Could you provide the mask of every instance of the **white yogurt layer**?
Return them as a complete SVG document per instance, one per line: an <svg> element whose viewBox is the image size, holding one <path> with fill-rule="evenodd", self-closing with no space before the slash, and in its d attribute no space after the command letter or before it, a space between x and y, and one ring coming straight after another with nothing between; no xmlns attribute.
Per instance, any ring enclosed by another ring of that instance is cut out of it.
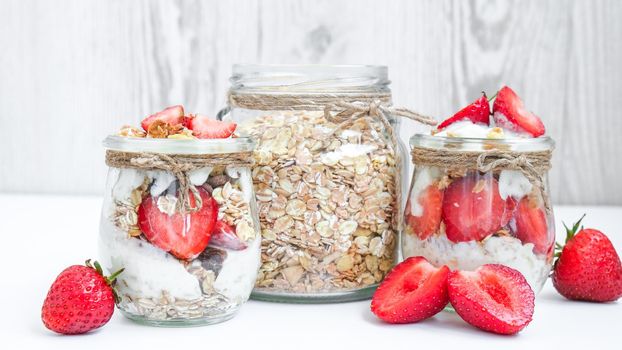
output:
<svg viewBox="0 0 622 350"><path fill-rule="evenodd" d="M153 197L157 197L170 187L172 183L176 180L175 176L171 173L166 171L160 170L150 170L142 173L149 177L150 181L154 181L153 182L150 189L150 195Z"/></svg>
<svg viewBox="0 0 622 350"><path fill-rule="evenodd" d="M256 275L253 271L258 271L261 263L260 252L260 248L261 238L256 237L246 249L238 251L230 250L226 250L227 256L217 277L213 286L215 290L224 295L232 301L238 303L245 302L249 297L255 283Z"/></svg>
<svg viewBox="0 0 622 350"><path fill-rule="evenodd" d="M112 195L115 200L122 201L130 198L131 192L142 184L145 178L145 173L142 171L134 169L125 169L111 168L109 174L110 181L112 182Z"/></svg>
<svg viewBox="0 0 622 350"><path fill-rule="evenodd" d="M188 175L190 182L195 186L199 186L203 185L206 181L210 174L213 169L212 167L203 167L189 172Z"/></svg>
<svg viewBox="0 0 622 350"><path fill-rule="evenodd" d="M435 181L439 179L441 175L441 173L438 168L434 167L422 166L417 166L416 169L414 181L412 189L411 188L410 207L411 215L415 216L419 216L423 215L423 208L418 200L422 192Z"/></svg>
<svg viewBox="0 0 622 350"><path fill-rule="evenodd" d="M100 222L99 255L104 266L110 271L116 271L121 268L125 268L124 272L118 277L117 287L120 293L138 297L161 297L163 291L167 291L172 297L183 299L193 299L201 297L201 290L197 278L189 273L181 262L166 252L144 241L129 237L127 233L120 230L113 225L105 216Z"/></svg>
<svg viewBox="0 0 622 350"><path fill-rule="evenodd" d="M450 137L473 138L486 138L492 129L482 124L477 124L472 122L468 121L461 121L453 123L449 125L445 128L439 132L434 135L436 136Z"/></svg>
<svg viewBox="0 0 622 350"><path fill-rule="evenodd" d="M515 237L490 237L481 242L472 241L455 243L448 240L444 234L430 236L425 240L421 240L416 235L405 232L402 236L402 250L404 258L415 256L423 256L435 266L447 265L451 270L474 270L481 265L494 263L508 266L517 270L523 274L535 293L539 292L548 277L551 267L547 262L546 256L540 256L533 253L533 243L524 244Z"/></svg>
<svg viewBox="0 0 622 350"><path fill-rule="evenodd" d="M508 170L504 170L500 172L498 183L499 183L499 193L502 199L506 200L508 196L511 196L518 201L519 200L531 192L533 185L529 181L520 171Z"/></svg>
<svg viewBox="0 0 622 350"><path fill-rule="evenodd" d="M464 120L451 124L442 130L434 134L434 136L452 137L459 138L470 138L493 139L505 139L530 138L529 134L512 129L502 125L490 126L478 123L474 123L468 120Z"/></svg>

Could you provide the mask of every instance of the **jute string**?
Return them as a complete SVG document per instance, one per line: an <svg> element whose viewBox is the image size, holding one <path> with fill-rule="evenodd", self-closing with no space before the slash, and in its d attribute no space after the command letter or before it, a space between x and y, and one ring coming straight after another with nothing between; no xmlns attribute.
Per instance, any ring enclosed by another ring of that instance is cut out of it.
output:
<svg viewBox="0 0 622 350"><path fill-rule="evenodd" d="M216 154L169 154L146 152L127 152L111 150L106 150L106 164L111 167L122 168L128 168L144 170L161 170L171 172L179 182L179 190L176 208L179 212L186 213L199 210L202 206L202 200L198 191L194 185L190 182L189 175L191 171L206 167L221 166L233 166L248 167L252 166L252 152L243 152ZM193 206L190 196L191 192L195 200Z"/></svg>
<svg viewBox="0 0 622 350"><path fill-rule="evenodd" d="M450 171L476 170L484 173L492 171L511 170L519 171L527 178L529 182L539 190L547 213L551 213L551 206L548 194L545 188L544 176L551 167L552 150L522 152L507 150L492 150L472 151L445 149L437 149L421 147L414 147L412 151L412 159L414 164L436 167Z"/></svg>

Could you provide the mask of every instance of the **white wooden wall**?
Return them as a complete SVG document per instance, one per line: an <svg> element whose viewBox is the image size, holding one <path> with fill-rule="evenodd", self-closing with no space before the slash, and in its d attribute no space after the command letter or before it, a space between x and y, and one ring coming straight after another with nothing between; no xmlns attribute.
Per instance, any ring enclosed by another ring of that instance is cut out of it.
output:
<svg viewBox="0 0 622 350"><path fill-rule="evenodd" d="M507 83L521 94L529 108L541 115L557 145L551 177L554 202L569 204L622 204L622 20L622 1L449 1L368 0L230 1L0 0L0 192L99 193L103 190L105 173L101 140L124 123L138 123L141 117L171 104L184 104L188 110L214 114L223 105L232 63L363 63L388 65L396 104L411 107L423 113L444 117L477 97L481 90L492 91ZM407 122L401 133L405 141L416 128Z"/></svg>

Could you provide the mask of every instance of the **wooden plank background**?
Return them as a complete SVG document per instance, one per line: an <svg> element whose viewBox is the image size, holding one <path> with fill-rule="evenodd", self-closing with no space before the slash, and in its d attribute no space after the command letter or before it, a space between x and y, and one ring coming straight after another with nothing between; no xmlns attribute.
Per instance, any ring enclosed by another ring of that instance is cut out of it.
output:
<svg viewBox="0 0 622 350"><path fill-rule="evenodd" d="M228 1L12 0L0 2L0 192L90 194L103 192L105 173L101 140L124 123L138 123L141 117L171 104L184 104L188 110L214 114L223 105L232 63L359 63L388 65L396 104L411 107L423 113L443 117L476 98L481 90L492 91L507 83L521 94L529 108L541 115L557 145L551 179L554 202L568 204L622 204L622 146L619 138L622 133L622 1L539 1L416 1L400 0ZM418 127L406 122L400 134L405 141Z"/></svg>

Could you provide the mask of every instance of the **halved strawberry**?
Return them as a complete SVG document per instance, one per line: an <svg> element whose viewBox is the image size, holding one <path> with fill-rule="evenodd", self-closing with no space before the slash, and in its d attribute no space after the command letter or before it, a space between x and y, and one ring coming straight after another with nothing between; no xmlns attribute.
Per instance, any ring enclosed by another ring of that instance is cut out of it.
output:
<svg viewBox="0 0 622 350"><path fill-rule="evenodd" d="M247 248L247 244L241 240L239 238L232 227L223 221L219 220L216 223L211 236L209 243L210 246L214 246L234 250L242 250Z"/></svg>
<svg viewBox="0 0 622 350"><path fill-rule="evenodd" d="M493 264L486 264L473 271L453 271L448 274L448 291L449 299L457 314L468 323L486 331L502 334L515 334L528 325L532 319L534 308L534 294L523 275L518 271L503 265Z"/></svg>
<svg viewBox="0 0 622 350"><path fill-rule="evenodd" d="M542 136L545 132L545 127L540 118L531 112L526 110L522 101L518 96L511 88L505 86L498 92L493 105L493 117L497 126L508 129L520 132L526 132L535 137Z"/></svg>
<svg viewBox="0 0 622 350"><path fill-rule="evenodd" d="M142 120L141 125L144 130L147 131L149 130L149 126L156 120L160 120L167 123L171 125L184 124L184 108L180 105L168 107L161 111L149 116Z"/></svg>
<svg viewBox="0 0 622 350"><path fill-rule="evenodd" d="M447 238L453 242L478 241L498 231L509 218L505 215L507 202L500 197L497 180L488 175L481 175L471 174L452 182L445 191L442 209L442 217L446 227Z"/></svg>
<svg viewBox="0 0 622 350"><path fill-rule="evenodd" d="M227 138L231 136L235 130L237 126L235 123L216 120L202 115L196 115L188 120L188 128L193 130L194 137L195 136L202 139L214 139Z"/></svg>
<svg viewBox="0 0 622 350"><path fill-rule="evenodd" d="M533 252L540 254L545 254L551 251L555 239L549 235L546 216L542 208L541 208L527 196L522 199L519 203L515 213L516 231L516 237L524 243L534 243Z"/></svg>
<svg viewBox="0 0 622 350"><path fill-rule="evenodd" d="M141 204L138 210L138 226L149 242L181 259L192 259L202 252L208 245L218 215L218 204L205 189L198 187L202 202L202 207L197 211L185 214L177 213L169 215L158 208L158 197L147 197ZM194 196L191 196L191 204L196 206Z"/></svg>
<svg viewBox="0 0 622 350"><path fill-rule="evenodd" d="M452 124L459 121L465 120L469 120L475 123L481 123L489 126L490 116L490 106L485 93L482 96L469 105L463 108L451 117L445 120L438 125L437 129L439 130L443 129Z"/></svg>
<svg viewBox="0 0 622 350"><path fill-rule="evenodd" d="M371 311L382 320L389 323L406 323L417 322L430 317L441 311L448 303L447 288L447 277L450 269L446 266L439 268L432 266L424 257L410 257L394 267L377 289L372 299L371 306Z"/></svg>
<svg viewBox="0 0 622 350"><path fill-rule="evenodd" d="M418 237L423 240L428 238L429 236L438 231L440 225L443 197L443 191L439 189L437 184L432 184L423 191L416 200L422 208L422 212L421 216L412 215L410 205L407 208L407 223Z"/></svg>

